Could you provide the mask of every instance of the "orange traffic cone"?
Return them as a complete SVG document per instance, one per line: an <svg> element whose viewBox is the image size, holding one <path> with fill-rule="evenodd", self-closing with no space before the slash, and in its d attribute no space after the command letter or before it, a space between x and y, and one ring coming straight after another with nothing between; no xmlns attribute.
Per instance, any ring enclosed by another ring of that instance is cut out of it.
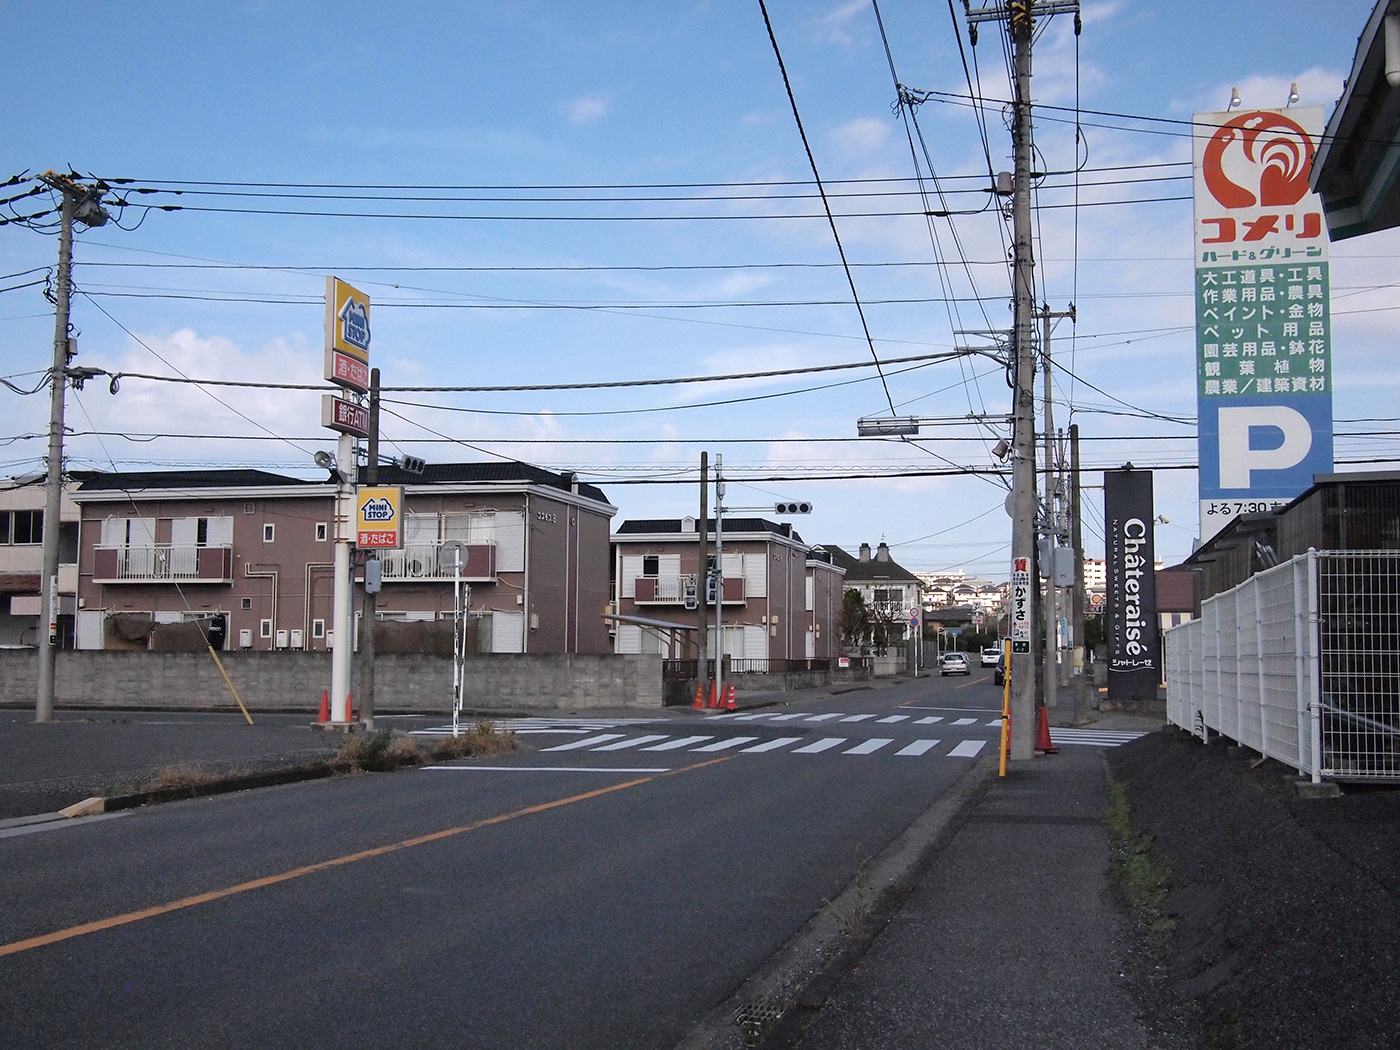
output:
<svg viewBox="0 0 1400 1050"><path fill-rule="evenodd" d="M322 723L326 723L330 721L330 711L328 691L323 691L319 713L317 721Z"/></svg>
<svg viewBox="0 0 1400 1050"><path fill-rule="evenodd" d="M352 694L347 693L346 708L347 716L347 720L351 722L358 722L358 712L352 707Z"/></svg>
<svg viewBox="0 0 1400 1050"><path fill-rule="evenodd" d="M733 710L737 709L735 693L735 685L729 684L726 688L723 707L727 710Z"/></svg>
<svg viewBox="0 0 1400 1050"><path fill-rule="evenodd" d="M703 691L703 687L697 682L697 688L693 705L693 709L699 710L703 710L705 707Z"/></svg>
<svg viewBox="0 0 1400 1050"><path fill-rule="evenodd" d="M1040 707L1038 717L1037 742L1035 750L1045 754L1058 754L1058 749L1051 740L1047 711L1045 707Z"/></svg>
<svg viewBox="0 0 1400 1050"><path fill-rule="evenodd" d="M716 684L713 680L710 685L710 690L706 706L710 709L718 709L720 705L717 698L716 688Z"/></svg>

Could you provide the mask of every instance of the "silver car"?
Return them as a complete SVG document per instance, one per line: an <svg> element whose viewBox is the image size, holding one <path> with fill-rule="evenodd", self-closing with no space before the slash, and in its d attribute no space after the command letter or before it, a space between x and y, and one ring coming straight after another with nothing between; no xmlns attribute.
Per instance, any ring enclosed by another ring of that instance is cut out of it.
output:
<svg viewBox="0 0 1400 1050"><path fill-rule="evenodd" d="M965 654L958 652L945 653L940 662L940 675L961 674L970 674L970 666Z"/></svg>

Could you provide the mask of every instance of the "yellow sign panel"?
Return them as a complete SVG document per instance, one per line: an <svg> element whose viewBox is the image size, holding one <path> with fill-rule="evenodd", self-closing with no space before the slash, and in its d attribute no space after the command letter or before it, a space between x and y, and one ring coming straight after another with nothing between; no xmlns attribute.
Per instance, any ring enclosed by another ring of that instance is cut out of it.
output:
<svg viewBox="0 0 1400 1050"><path fill-rule="evenodd" d="M371 335L370 324L370 301L366 294L335 277L329 275L326 279L325 304L325 337L327 350L346 355L362 363L368 364Z"/></svg>
<svg viewBox="0 0 1400 1050"><path fill-rule="evenodd" d="M403 501L403 491L401 487L359 487L356 493L356 520L357 546L363 549L397 549L402 546L403 532L401 525Z"/></svg>

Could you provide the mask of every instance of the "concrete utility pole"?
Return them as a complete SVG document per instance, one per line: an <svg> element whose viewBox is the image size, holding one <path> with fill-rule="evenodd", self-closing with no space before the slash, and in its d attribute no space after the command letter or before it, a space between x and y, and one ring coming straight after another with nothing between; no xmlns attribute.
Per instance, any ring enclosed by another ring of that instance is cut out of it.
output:
<svg viewBox="0 0 1400 1050"><path fill-rule="evenodd" d="M94 228L105 224L109 217L101 205L102 187L87 187L66 176L49 171L39 179L62 195L58 263L55 286L55 330L52 366L49 375L51 398L44 513L42 527L41 617L47 621L38 630L38 668L35 722L49 722L53 719L56 654L61 642L59 634L60 597L58 588L59 544L62 503L62 474L65 398L72 347L70 336L72 229L75 220Z"/></svg>
<svg viewBox="0 0 1400 1050"><path fill-rule="evenodd" d="M362 593L361 622L366 633L360 644L359 677L359 704L360 718L367 730L373 731L375 679L375 619L378 595L369 590L369 571L366 565L365 575L366 585ZM369 487L378 486L379 408L380 369L372 368L370 372L368 444L365 483ZM366 554L366 562L378 559L377 551L369 550Z"/></svg>
<svg viewBox="0 0 1400 1050"><path fill-rule="evenodd" d="M709 671L708 667L709 651L708 627L709 623L708 603L706 591L708 582L709 533L708 522L708 453L702 450L700 461L700 495L698 533L699 556L697 578L698 620L698 685L702 705L708 701Z"/></svg>
<svg viewBox="0 0 1400 1050"><path fill-rule="evenodd" d="M986 21L1004 21L1014 50L1014 90L1012 130L1014 153L1012 205L1013 216L1014 380L1012 470L1012 566L1032 565L1036 539L1034 400L1034 264L1032 246L1031 185L1032 155L1031 82L1034 17L1073 11L1078 31L1078 0L1006 0L993 6L966 10L972 42L976 43L976 25ZM1010 662L1012 727L1010 744L1012 761L1033 759L1036 731L1034 656L1029 638L1017 638L1017 625L1013 622L1013 651ZM1034 622L1027 624L1033 637Z"/></svg>
<svg viewBox="0 0 1400 1050"><path fill-rule="evenodd" d="M1059 601L1055 578L1054 548L1058 546L1064 528L1056 501L1062 498L1056 452L1056 434L1053 422L1053 404L1051 344L1052 320L1064 318L1075 319L1075 310L1072 303L1067 311L1053 313L1047 304L1041 308L1044 388L1045 491L1043 532L1047 539L1048 564L1041 569L1046 574L1045 595L1045 658L1043 671L1044 705L1049 709L1056 708L1059 676Z"/></svg>
<svg viewBox="0 0 1400 1050"><path fill-rule="evenodd" d="M724 581L723 564L723 501L725 490L722 474L722 455L717 455L715 475L715 563L715 606L716 612L715 683L716 705L723 705L723 663L725 650L723 632L723 585Z"/></svg>
<svg viewBox="0 0 1400 1050"><path fill-rule="evenodd" d="M1070 450L1070 488L1071 541L1075 562L1075 584L1072 592L1071 621L1075 659L1073 718L1076 725L1082 724L1086 717L1086 676L1089 670L1084 651L1085 641L1084 619L1085 615L1085 589L1082 532L1079 445L1079 435L1077 423L1069 426Z"/></svg>

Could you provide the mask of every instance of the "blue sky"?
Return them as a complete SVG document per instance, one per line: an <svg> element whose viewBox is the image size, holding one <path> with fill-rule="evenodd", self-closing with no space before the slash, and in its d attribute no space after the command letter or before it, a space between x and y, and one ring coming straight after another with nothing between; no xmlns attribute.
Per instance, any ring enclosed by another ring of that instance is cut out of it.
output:
<svg viewBox="0 0 1400 1050"><path fill-rule="evenodd" d="M166 192L136 198L182 206L80 233L75 251L80 364L128 374L116 396L94 383L68 401L72 466L128 469L235 464L313 475L310 454L333 443L319 424L316 392L157 383L130 375L319 383L322 276L333 272L368 292L375 304L373 358L387 386L523 385L713 376L871 361L757 2L688 3L122 5L65 3L12 11L0 83L13 104L0 147L0 175L68 168ZM1000 478L889 475L991 465L998 426L927 427L921 443L855 441L855 419L891 411L937 418L1006 413L1009 397L998 366L979 357L886 365L888 392L869 368L784 377L571 392L391 393L384 451L443 461L500 455L579 472L604 487L625 518L693 514L699 494L692 479L701 448L723 455L734 507L810 498L817 510L797 523L805 539L848 547L885 538L906 567L1006 577L1010 527ZM934 168L952 208L978 211L951 220L849 213L919 211L912 181L916 172L905 122L890 111L894 82L871 4L770 2L770 16L814 158L839 214L837 226L880 360L943 353L966 339L953 330L1007 327L1006 222L986 205L987 159L972 109L937 95L917 108L921 169ZM1157 464L1160 556L1179 561L1195 536L1195 471L1191 428L1116 413L1123 403L1178 417L1195 415L1190 199L1074 208L1073 176L1054 176L1039 193L1037 272L1052 310L1075 300L1079 321L1056 328L1054 357L1089 386L1059 375L1055 422L1080 424L1086 465ZM1077 46L1068 17L1050 19L1036 43L1036 101L1166 119L1224 107L1235 84L1248 106L1281 106L1294 80L1304 103L1332 110L1372 3L1181 3L1087 2ZM1397 382L1390 360L1398 240L1385 235L1333 246L1335 416L1340 421L1387 417ZM1080 203L1189 197L1190 141L1178 126L1084 116ZM899 80L912 88L966 94L967 82L947 5L884 0L879 6ZM0 293L0 376L30 386L51 359L52 313L38 286ZM41 469L47 398L2 391L5 475ZM0 275L53 266L55 238L15 225L0 227ZM1036 126L1040 160L1052 172L1075 168L1073 114L1047 108ZM1009 97L1000 33L984 25L974 58L985 98ZM985 110L992 167L1009 170L1010 139L995 103ZM1391 438L1339 438L1338 460L1395 456ZM1085 546L1101 552L1092 489ZM1338 432L1386 429L1390 424L1338 424ZM45 44L64 26L61 59ZM252 212L357 212L357 217ZM959 3L955 25L972 62Z"/></svg>

